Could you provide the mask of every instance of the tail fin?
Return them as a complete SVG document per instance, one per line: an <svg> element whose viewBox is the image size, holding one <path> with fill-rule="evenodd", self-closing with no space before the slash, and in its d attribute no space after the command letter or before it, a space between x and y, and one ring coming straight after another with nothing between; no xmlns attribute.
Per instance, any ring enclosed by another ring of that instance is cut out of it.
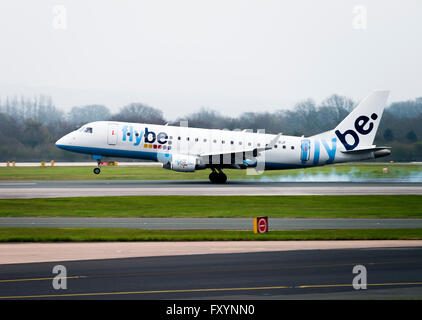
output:
<svg viewBox="0 0 422 320"><path fill-rule="evenodd" d="M375 91L360 102L356 108L334 129L334 132L337 137L344 146L346 150L352 150L360 146L371 146L373 142L382 116L387 99L389 95L389 91Z"/></svg>

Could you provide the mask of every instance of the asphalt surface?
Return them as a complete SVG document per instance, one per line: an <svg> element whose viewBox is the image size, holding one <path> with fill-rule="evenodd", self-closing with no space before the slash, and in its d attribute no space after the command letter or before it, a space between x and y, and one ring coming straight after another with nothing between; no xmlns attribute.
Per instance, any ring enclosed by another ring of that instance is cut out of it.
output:
<svg viewBox="0 0 422 320"><path fill-rule="evenodd" d="M373 299L395 299L422 298L422 247L406 248L393 248L296 251L176 256L78 261L0 265L0 300L9 299L186 299ZM365 266L367 273L367 289L355 290L352 285L355 275L352 269L357 265ZM53 278L57 275L51 272L56 265L63 265L66 269L66 289L53 289Z"/></svg>
<svg viewBox="0 0 422 320"><path fill-rule="evenodd" d="M143 229L170 230L253 230L253 219L249 218L40 218L36 217L32 218L26 218L2 217L0 220L0 227L35 227L40 228L44 227L53 228L81 228L85 227L92 228L120 228ZM422 228L422 219L299 219L269 218L269 230L300 230L323 229L369 229L404 228Z"/></svg>
<svg viewBox="0 0 422 320"><path fill-rule="evenodd" d="M148 195L364 195L387 194L411 194L422 195L422 182L383 181L347 182L276 182L254 181L247 180L243 181L229 181L224 185L212 184L208 181L177 181L117 180L89 180L85 181L44 181L0 182L0 198L37 198L60 197L105 196Z"/></svg>

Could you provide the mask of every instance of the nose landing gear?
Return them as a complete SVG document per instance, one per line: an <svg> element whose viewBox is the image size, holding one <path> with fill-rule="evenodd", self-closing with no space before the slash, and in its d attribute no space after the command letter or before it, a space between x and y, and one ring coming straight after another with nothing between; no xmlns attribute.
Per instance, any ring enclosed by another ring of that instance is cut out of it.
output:
<svg viewBox="0 0 422 320"><path fill-rule="evenodd" d="M217 168L218 172L213 168L212 167L212 171L209 176L209 179L211 183L223 184L227 181L227 177L226 174L223 173L221 169Z"/></svg>
<svg viewBox="0 0 422 320"><path fill-rule="evenodd" d="M97 168L94 168L93 170L94 174L98 174L96 175L100 174L101 170L100 171L101 164L101 160L97 159Z"/></svg>

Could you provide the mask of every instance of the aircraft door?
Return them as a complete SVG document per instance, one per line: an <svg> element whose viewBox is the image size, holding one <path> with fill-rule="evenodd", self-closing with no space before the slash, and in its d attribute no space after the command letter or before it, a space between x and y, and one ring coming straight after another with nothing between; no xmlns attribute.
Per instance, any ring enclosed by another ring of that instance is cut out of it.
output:
<svg viewBox="0 0 422 320"><path fill-rule="evenodd" d="M301 160L303 164L307 162L310 158L310 150L311 144L309 139L305 139L301 141L301 153L300 160Z"/></svg>
<svg viewBox="0 0 422 320"><path fill-rule="evenodd" d="M117 141L118 124L109 124L108 126L108 130L107 141L109 145L116 145Z"/></svg>

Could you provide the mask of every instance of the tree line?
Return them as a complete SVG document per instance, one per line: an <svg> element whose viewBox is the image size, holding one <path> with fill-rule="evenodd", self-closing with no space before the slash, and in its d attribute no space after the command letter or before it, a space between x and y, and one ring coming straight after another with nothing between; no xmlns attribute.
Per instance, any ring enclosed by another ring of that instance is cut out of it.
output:
<svg viewBox="0 0 422 320"><path fill-rule="evenodd" d="M142 103L131 103L122 107L117 113L113 113L105 105L95 105L75 106L67 114L56 107L50 96L40 95L29 98L22 96L8 97L0 101L0 161L39 161L62 160L71 161L90 160L89 156L66 152L57 148L54 144L56 140L86 123L94 121L107 120L159 124L179 125L180 121L187 120L190 127L234 130L235 129L265 129L266 133L282 133L287 135L308 136L333 129L341 122L357 104L352 99L338 95L332 95L318 104L313 99L308 99L298 102L292 109L269 112L246 112L234 117L226 116L210 108L202 108L198 111L172 121L167 121L161 110ZM422 161L422 125L422 97L413 100L394 102L385 109L381 123L375 139L375 144L393 147L392 155L382 160L407 161Z"/></svg>

